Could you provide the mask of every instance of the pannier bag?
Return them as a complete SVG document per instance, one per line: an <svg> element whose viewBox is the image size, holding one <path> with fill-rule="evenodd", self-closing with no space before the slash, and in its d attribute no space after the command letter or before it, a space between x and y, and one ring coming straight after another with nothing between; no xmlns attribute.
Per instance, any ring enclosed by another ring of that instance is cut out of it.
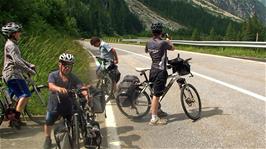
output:
<svg viewBox="0 0 266 149"><path fill-rule="evenodd" d="M190 64L188 62L184 61L184 59L178 57L176 58L168 61L168 62L172 67L173 73L178 72L179 75L181 76L185 75L190 74Z"/></svg>
<svg viewBox="0 0 266 149"><path fill-rule="evenodd" d="M104 94L102 90L94 87L93 86L89 88L90 94L92 97L92 108L95 113L103 113L105 110L105 104L106 106Z"/></svg>
<svg viewBox="0 0 266 149"><path fill-rule="evenodd" d="M118 91L117 98L118 101L122 107L127 107L131 106L133 102L137 99L139 93L137 89L137 83L141 82L140 81L138 77L133 75L126 75L120 83L118 87Z"/></svg>
<svg viewBox="0 0 266 149"><path fill-rule="evenodd" d="M69 139L68 128L62 123L61 123L55 127L54 132L54 137L58 148L61 149L71 149L72 147L71 148L71 143Z"/></svg>
<svg viewBox="0 0 266 149"><path fill-rule="evenodd" d="M91 121L87 127L87 132L86 137L84 141L85 147L88 148L97 148L97 147L99 148L101 144L102 140L102 136L100 131L100 127L99 123L95 121Z"/></svg>

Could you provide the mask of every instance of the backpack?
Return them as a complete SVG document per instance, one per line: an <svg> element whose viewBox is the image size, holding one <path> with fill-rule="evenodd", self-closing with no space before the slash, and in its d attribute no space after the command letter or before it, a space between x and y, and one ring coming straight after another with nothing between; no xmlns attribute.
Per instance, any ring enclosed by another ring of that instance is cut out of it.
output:
<svg viewBox="0 0 266 149"><path fill-rule="evenodd" d="M126 75L123 79L118 86L118 90L117 99L121 106L123 107L127 107L131 106L134 101L135 101L138 96L139 93L137 89L137 83L141 82L140 81L138 77L133 75Z"/></svg>
<svg viewBox="0 0 266 149"><path fill-rule="evenodd" d="M54 137L58 148L61 149L72 149L71 143L69 138L68 129L63 123L61 123L55 127L54 132Z"/></svg>
<svg viewBox="0 0 266 149"><path fill-rule="evenodd" d="M94 113L103 113L105 110L105 104L106 106L105 98L104 94L102 90L94 87L91 87L89 88L90 94L92 97L92 108Z"/></svg>
<svg viewBox="0 0 266 149"><path fill-rule="evenodd" d="M97 147L99 148L101 144L102 140L102 136L100 131L100 127L99 123L95 121L91 121L90 123L89 121L90 125L91 126L87 127L87 132L86 136L84 140L84 144L86 148L97 148Z"/></svg>

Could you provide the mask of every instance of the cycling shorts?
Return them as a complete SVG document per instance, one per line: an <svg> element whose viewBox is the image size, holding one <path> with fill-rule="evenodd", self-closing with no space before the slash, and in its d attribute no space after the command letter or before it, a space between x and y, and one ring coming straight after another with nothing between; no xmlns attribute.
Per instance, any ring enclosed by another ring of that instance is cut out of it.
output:
<svg viewBox="0 0 266 149"><path fill-rule="evenodd" d="M158 97L162 96L163 93L165 88L165 85L167 81L168 74L166 70L154 69L152 68L150 71L149 82L152 82L153 83L152 86L154 92L154 96Z"/></svg>
<svg viewBox="0 0 266 149"><path fill-rule="evenodd" d="M13 79L8 81L7 80L7 84L9 91L9 93L10 95L14 95L19 99L23 97L29 97L31 96L31 92L29 90L28 86L25 81L26 80L20 79Z"/></svg>
<svg viewBox="0 0 266 149"><path fill-rule="evenodd" d="M45 117L46 121L46 125L49 126L55 125L53 124L58 120L60 116L63 116L61 115L57 112L52 112L48 111L46 115L46 119ZM67 114L69 115L64 115L63 117L68 119L70 122L71 118L71 114Z"/></svg>

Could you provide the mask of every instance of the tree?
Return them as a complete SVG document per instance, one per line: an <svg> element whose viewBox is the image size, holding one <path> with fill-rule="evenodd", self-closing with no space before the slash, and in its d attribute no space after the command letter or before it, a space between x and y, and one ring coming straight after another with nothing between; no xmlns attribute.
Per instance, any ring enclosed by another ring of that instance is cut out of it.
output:
<svg viewBox="0 0 266 149"><path fill-rule="evenodd" d="M200 39L200 34L197 29L194 29L191 37L192 40L199 41Z"/></svg>
<svg viewBox="0 0 266 149"><path fill-rule="evenodd" d="M232 25L232 23L229 23L227 27L225 37L224 35L224 40L226 40L231 41L236 39L236 32Z"/></svg>

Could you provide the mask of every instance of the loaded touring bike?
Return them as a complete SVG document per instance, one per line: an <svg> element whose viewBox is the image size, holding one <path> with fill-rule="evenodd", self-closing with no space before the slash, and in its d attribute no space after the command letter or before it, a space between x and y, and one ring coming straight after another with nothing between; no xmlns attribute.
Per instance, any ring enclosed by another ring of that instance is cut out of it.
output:
<svg viewBox="0 0 266 149"><path fill-rule="evenodd" d="M180 58L178 53L177 58L168 61L167 69L172 69L172 74L168 75L169 82L166 86L164 92L159 101L162 101L169 90L176 81L180 89L180 94L181 104L183 109L185 113L190 119L195 120L199 119L201 115L201 102L200 97L195 87L191 84L187 83L186 79L182 76L189 75L193 78L193 74L190 71L190 65L188 62L191 58L184 60ZM123 106L120 101L117 101L118 108L123 114L129 118L141 118L145 116L150 112L151 104L151 100L153 92L152 87L152 83L148 81L148 78L145 72L150 70L150 68L136 68L136 71L140 73L140 75L144 75L145 79L143 82L135 84L135 89L138 95L130 101L130 106Z"/></svg>

